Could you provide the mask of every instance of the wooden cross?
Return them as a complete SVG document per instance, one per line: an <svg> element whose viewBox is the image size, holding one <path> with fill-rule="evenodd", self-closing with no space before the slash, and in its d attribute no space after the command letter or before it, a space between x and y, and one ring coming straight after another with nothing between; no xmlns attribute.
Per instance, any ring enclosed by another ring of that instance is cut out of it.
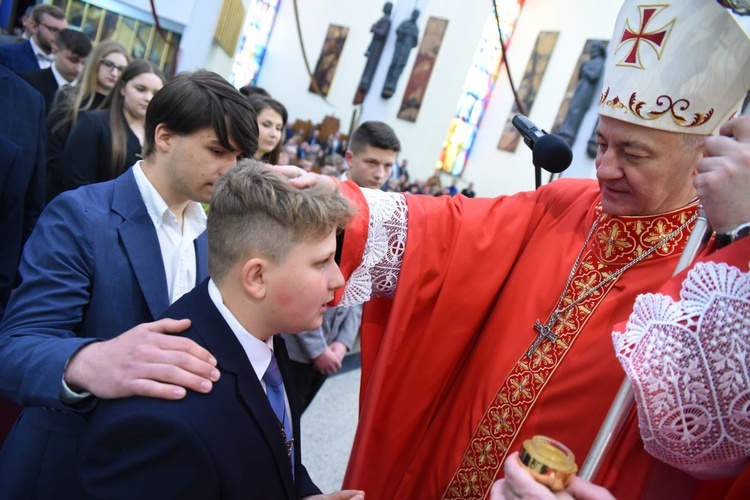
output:
<svg viewBox="0 0 750 500"><path fill-rule="evenodd" d="M526 355L530 359L543 341L546 339L554 342L558 339L558 335L552 330L552 326L556 323L559 318L557 314L553 314L547 323L543 325L538 319L533 327L538 333L536 338L527 351Z"/></svg>

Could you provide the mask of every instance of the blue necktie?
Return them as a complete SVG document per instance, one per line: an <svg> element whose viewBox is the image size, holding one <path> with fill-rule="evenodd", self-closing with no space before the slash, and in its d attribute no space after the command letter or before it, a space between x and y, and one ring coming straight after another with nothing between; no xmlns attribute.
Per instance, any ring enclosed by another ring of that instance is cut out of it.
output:
<svg viewBox="0 0 750 500"><path fill-rule="evenodd" d="M294 476L294 442L290 417L286 409L282 377L274 354L272 354L269 365L263 377L266 387L268 400L278 420L292 470L293 478Z"/></svg>

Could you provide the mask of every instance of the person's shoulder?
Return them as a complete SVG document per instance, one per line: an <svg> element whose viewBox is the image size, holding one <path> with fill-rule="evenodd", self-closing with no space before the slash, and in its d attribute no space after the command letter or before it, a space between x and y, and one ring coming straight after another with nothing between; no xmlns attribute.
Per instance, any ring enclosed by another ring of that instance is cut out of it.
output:
<svg viewBox="0 0 750 500"><path fill-rule="evenodd" d="M599 195L599 189L597 181L592 179L570 178L560 178L543 186L538 190L539 198L549 205L558 205L562 204L564 206L576 204L589 204L595 201Z"/></svg>

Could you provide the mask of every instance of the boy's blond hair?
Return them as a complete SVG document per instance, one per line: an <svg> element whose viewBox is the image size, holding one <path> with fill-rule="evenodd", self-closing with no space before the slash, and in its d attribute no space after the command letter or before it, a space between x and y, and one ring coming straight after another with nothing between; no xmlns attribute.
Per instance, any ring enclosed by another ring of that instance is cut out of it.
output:
<svg viewBox="0 0 750 500"><path fill-rule="evenodd" d="M208 262L209 272L214 280L221 280L235 263L255 256L269 259L276 263L282 263L296 243L321 239L337 228L342 229L354 213L354 209L340 192L328 186L316 186L305 189L299 189L291 185L286 177L263 166L253 159L243 159L237 166L219 179L213 190L207 224L207 232L209 253Z"/></svg>

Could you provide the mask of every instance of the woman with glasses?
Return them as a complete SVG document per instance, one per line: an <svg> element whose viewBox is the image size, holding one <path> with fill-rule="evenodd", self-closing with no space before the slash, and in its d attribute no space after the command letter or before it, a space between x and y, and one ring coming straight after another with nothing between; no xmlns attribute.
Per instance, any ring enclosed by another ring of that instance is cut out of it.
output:
<svg viewBox="0 0 750 500"><path fill-rule="evenodd" d="M117 80L130 60L127 50L118 41L106 40L97 44L90 53L78 82L75 86L61 87L58 91L47 119L47 176L46 197L48 202L63 190L62 158L68 136L78 119L80 113L101 108L105 99L110 93Z"/></svg>
<svg viewBox="0 0 750 500"><path fill-rule="evenodd" d="M145 118L148 104L153 96L165 83L164 77L160 70L149 61L138 59L132 61L123 71L103 105L103 109L90 111L81 114L66 143L62 164L63 189L74 189L83 185L114 179L139 160L145 136Z"/></svg>

